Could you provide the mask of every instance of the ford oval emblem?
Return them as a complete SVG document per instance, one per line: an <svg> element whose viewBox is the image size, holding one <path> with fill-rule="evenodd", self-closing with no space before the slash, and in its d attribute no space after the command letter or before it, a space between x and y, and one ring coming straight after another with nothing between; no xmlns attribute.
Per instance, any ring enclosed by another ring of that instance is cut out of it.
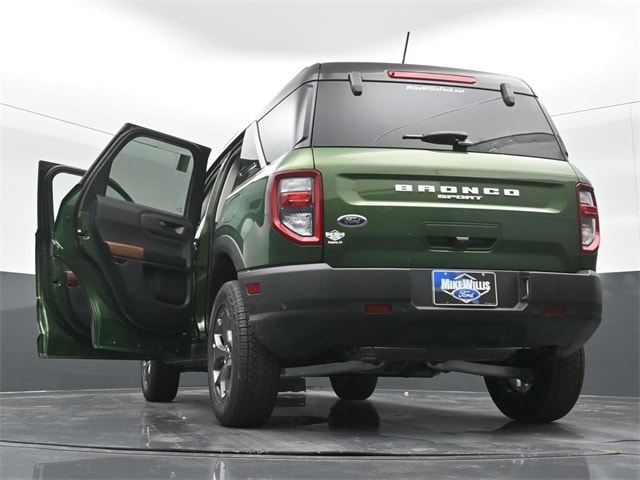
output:
<svg viewBox="0 0 640 480"><path fill-rule="evenodd" d="M348 215L343 215L338 218L337 221L339 224L345 227L349 227L353 228L357 227L361 227L367 224L367 218L361 215L355 214L346 214Z"/></svg>
<svg viewBox="0 0 640 480"><path fill-rule="evenodd" d="M473 289L467 288L460 288L452 292L453 297L466 303L477 300L481 295L478 291Z"/></svg>

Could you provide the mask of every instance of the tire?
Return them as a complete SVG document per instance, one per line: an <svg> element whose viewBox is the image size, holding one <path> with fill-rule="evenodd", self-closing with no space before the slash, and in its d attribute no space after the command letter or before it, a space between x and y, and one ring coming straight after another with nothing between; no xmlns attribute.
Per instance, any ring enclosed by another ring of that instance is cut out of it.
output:
<svg viewBox="0 0 640 480"><path fill-rule="evenodd" d="M545 360L534 369L534 375L531 382L522 382L517 379L510 379L490 377L485 377L485 383L492 399L500 411L508 417L518 422L527 423L547 423L560 419L570 412L579 397L583 382L585 365L585 357L584 348L580 349L568 357L560 359Z"/></svg>
<svg viewBox="0 0 640 480"><path fill-rule="evenodd" d="M230 281L223 285L216 297L210 321L208 339L208 371L210 395L216 417L222 425L232 427L256 427L265 423L270 417L276 402L280 377L279 360L261 345L254 337L249 326L248 317L238 281Z"/></svg>
<svg viewBox="0 0 640 480"><path fill-rule="evenodd" d="M376 388L378 377L375 375L348 373L330 376L330 383L336 395L343 400L351 400L353 401L364 400L370 397Z"/></svg>
<svg viewBox="0 0 640 480"><path fill-rule="evenodd" d="M143 394L146 400L152 402L170 402L176 397L179 386L180 372L178 368L168 365L158 360L146 360L141 362L141 385Z"/></svg>

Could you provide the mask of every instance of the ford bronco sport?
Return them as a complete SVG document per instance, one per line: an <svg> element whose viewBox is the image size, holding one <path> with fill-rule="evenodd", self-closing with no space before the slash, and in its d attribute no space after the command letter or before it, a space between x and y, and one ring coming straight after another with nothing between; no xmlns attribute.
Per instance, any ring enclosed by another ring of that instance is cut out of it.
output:
<svg viewBox="0 0 640 480"><path fill-rule="evenodd" d="M254 121L207 167L209 148L130 124L124 126L86 172L45 162L39 166L37 265L38 352L40 356L141 360L142 392L148 401L169 402L176 396L182 371L208 371L210 394L217 419L226 426L256 426L268 421L284 379L327 375L337 396L359 401L372 395L379 377L430 377L445 372L465 372L483 376L490 395L504 415L521 422L550 422L566 415L578 399L584 375L584 346L601 320L601 286L595 270L599 240L598 210L592 185L567 159L567 152L551 120L528 85L519 79L481 72L401 64L331 63L309 66L293 79Z"/></svg>

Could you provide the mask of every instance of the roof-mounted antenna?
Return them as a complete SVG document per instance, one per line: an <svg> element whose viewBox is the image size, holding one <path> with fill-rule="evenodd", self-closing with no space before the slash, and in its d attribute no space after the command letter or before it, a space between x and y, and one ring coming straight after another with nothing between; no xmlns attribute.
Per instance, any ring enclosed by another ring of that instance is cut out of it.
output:
<svg viewBox="0 0 640 480"><path fill-rule="evenodd" d="M402 60L402 64L406 63L405 62L407 50L409 42L410 35L410 31L408 31L406 37L406 38L403 55Z"/></svg>

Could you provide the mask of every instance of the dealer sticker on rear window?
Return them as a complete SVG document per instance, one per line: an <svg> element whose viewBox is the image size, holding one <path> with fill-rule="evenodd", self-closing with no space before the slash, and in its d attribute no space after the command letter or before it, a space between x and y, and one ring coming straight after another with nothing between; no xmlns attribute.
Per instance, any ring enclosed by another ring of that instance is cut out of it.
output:
<svg viewBox="0 0 640 480"><path fill-rule="evenodd" d="M481 272L449 271L434 270L432 274L433 296L433 301L434 305L446 306L497 306L497 286L495 273L491 272Z"/></svg>

